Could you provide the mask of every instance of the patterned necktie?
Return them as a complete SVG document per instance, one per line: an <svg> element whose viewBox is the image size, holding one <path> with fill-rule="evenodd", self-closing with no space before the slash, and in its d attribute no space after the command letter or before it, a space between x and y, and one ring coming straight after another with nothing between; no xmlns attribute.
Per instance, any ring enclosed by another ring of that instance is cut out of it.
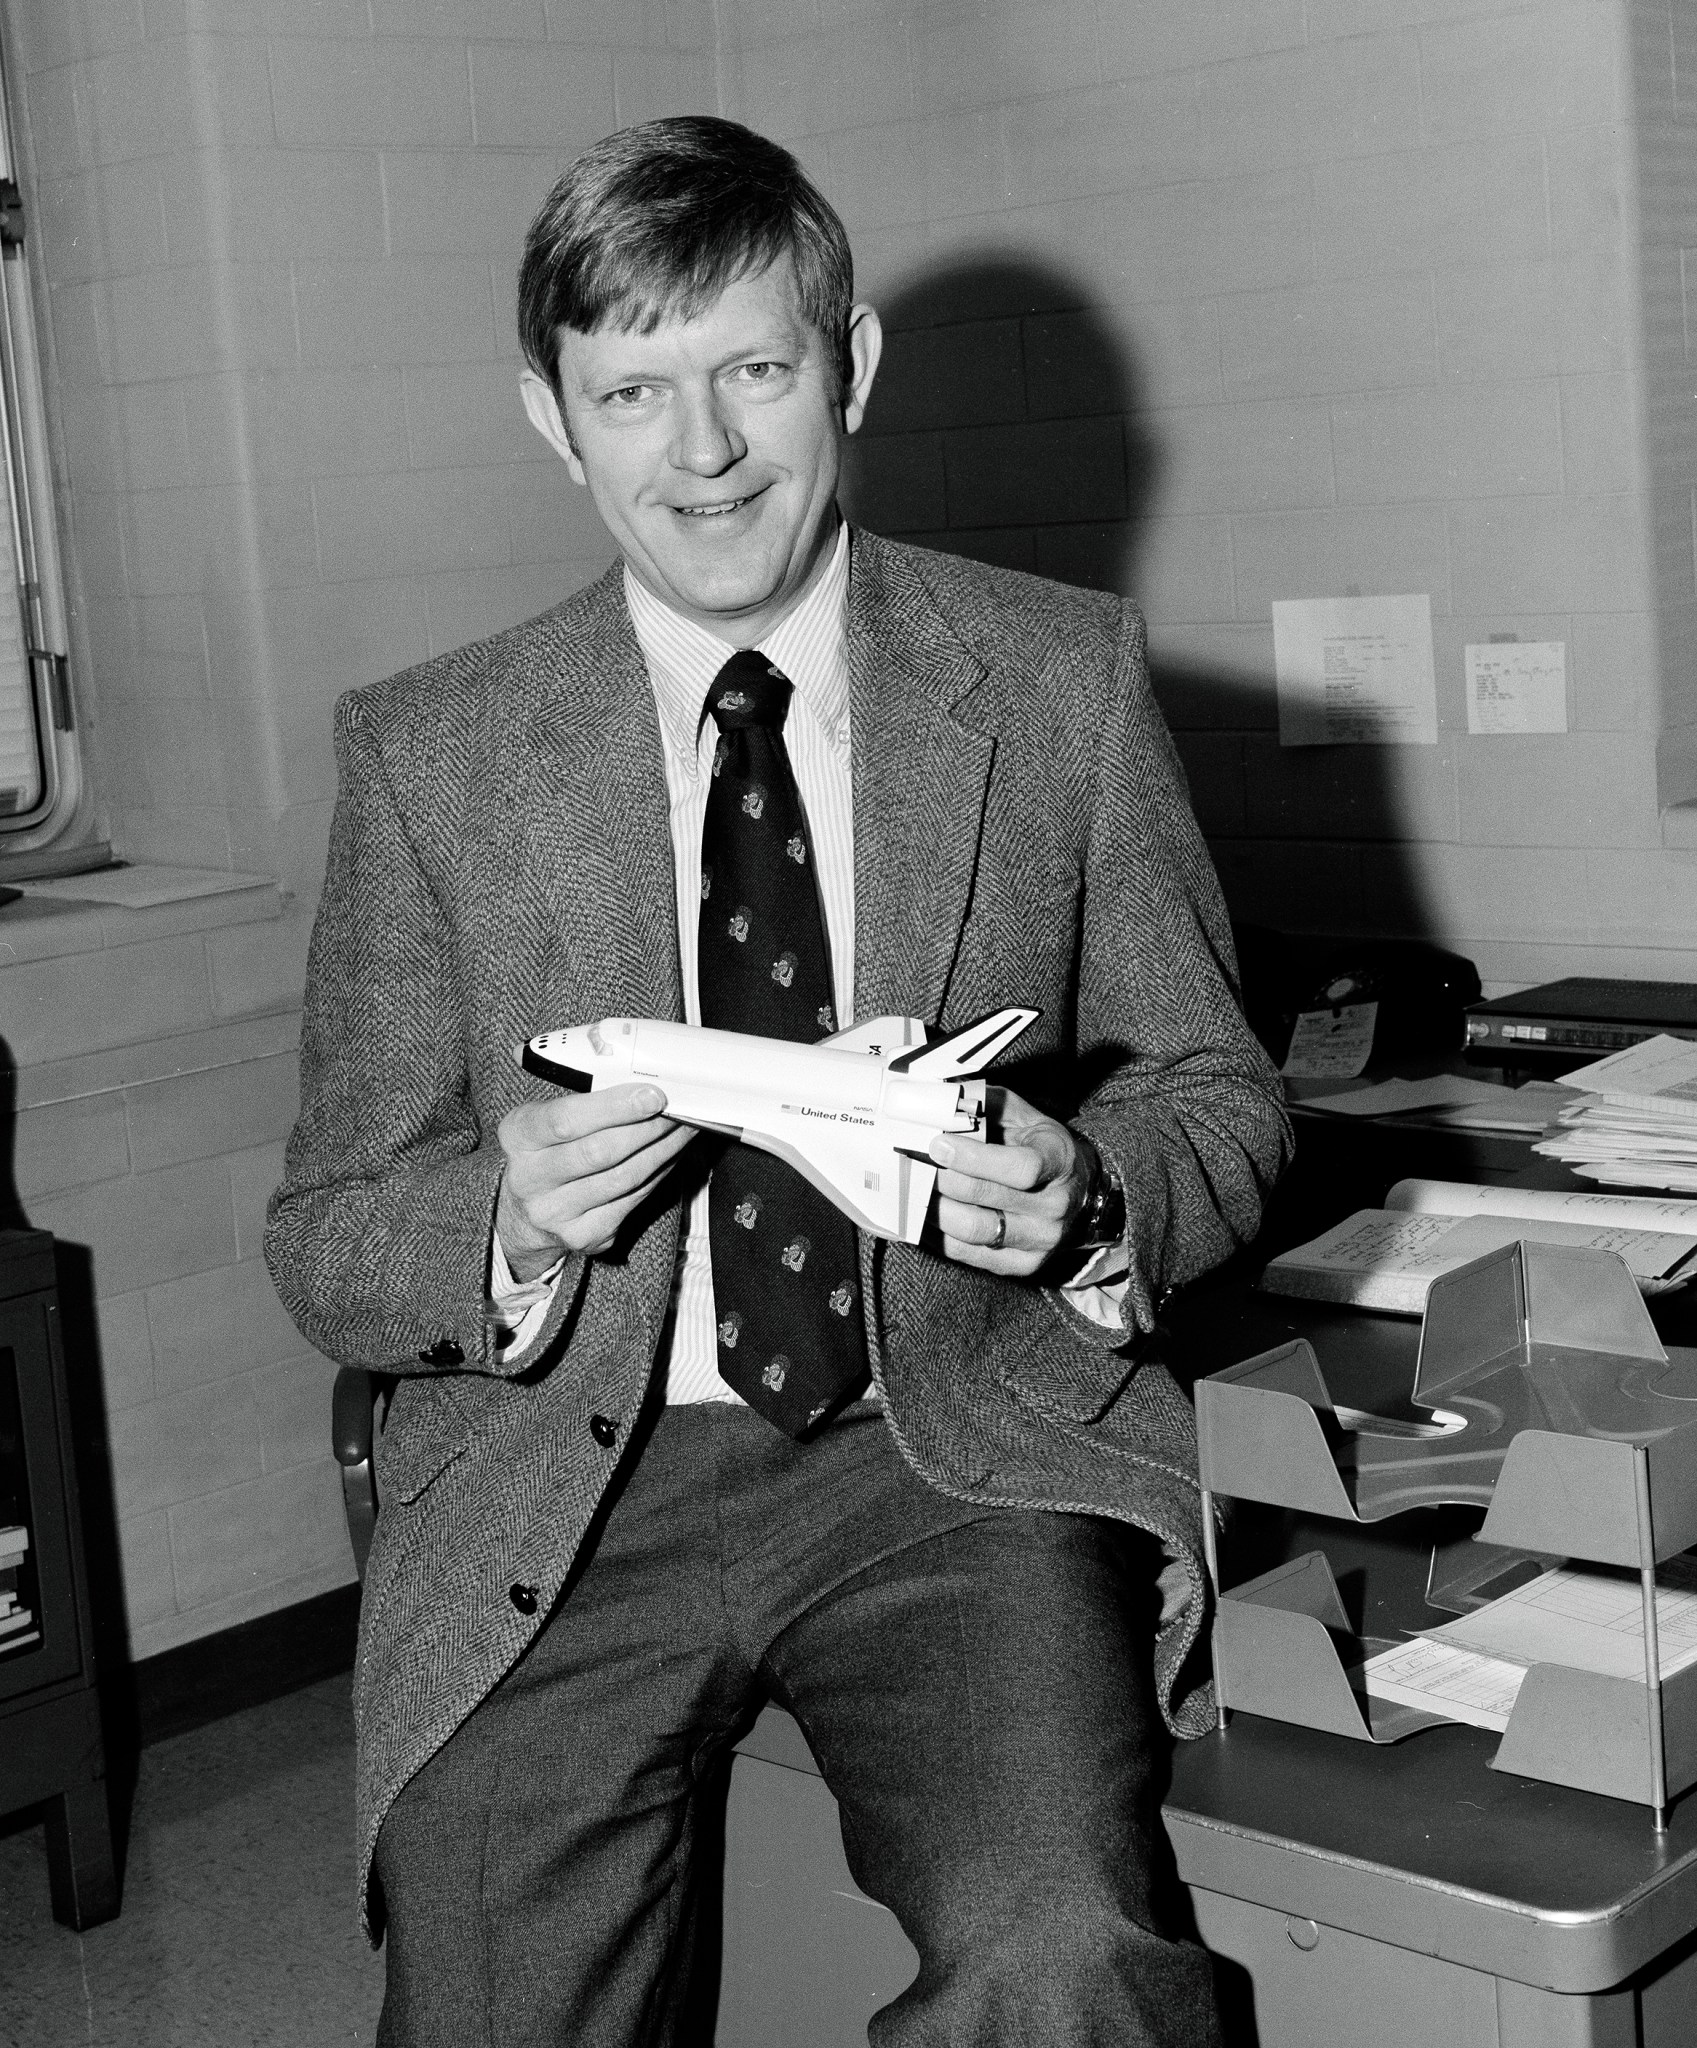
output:
<svg viewBox="0 0 1697 2048"><path fill-rule="evenodd" d="M698 980L702 1024L788 1040L813 1042L835 1031L829 948L805 814L781 732L793 686L764 656L746 649L730 657L710 687L706 702L719 728L703 828ZM867 1375L855 1229L832 1203L782 1160L733 1142L713 1168L709 1194L710 1244L721 1376L743 1399L789 1436L801 1437L858 1388Z"/></svg>

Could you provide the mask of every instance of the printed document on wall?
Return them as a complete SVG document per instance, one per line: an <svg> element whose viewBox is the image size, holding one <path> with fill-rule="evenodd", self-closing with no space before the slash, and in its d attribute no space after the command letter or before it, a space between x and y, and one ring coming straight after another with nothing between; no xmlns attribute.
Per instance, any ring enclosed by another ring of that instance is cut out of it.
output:
<svg viewBox="0 0 1697 2048"><path fill-rule="evenodd" d="M1274 602L1272 606L1280 743L1286 747L1340 743L1436 744L1438 732L1430 599L1425 594Z"/></svg>
<svg viewBox="0 0 1697 2048"><path fill-rule="evenodd" d="M1564 642L1467 644L1464 651L1468 724L1470 734L1561 733L1568 731Z"/></svg>

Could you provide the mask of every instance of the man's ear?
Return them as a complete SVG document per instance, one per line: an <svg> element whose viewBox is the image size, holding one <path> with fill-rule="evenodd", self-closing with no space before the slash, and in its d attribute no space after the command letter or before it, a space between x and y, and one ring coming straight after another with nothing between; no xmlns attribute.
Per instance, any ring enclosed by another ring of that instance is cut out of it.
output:
<svg viewBox="0 0 1697 2048"><path fill-rule="evenodd" d="M586 475L559 402L550 386L534 371L528 368L521 373L520 383L521 395L529 419L534 428L567 465L575 481L580 485L586 485Z"/></svg>
<svg viewBox="0 0 1697 2048"><path fill-rule="evenodd" d="M862 422L882 351L882 331L879 317L872 305L860 303L851 308L847 341L848 371L842 397L844 431L853 434Z"/></svg>

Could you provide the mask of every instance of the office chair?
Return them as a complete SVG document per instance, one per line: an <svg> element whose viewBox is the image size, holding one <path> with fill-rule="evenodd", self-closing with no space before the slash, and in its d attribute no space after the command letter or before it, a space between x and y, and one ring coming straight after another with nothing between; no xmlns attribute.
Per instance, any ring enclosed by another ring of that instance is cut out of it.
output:
<svg viewBox="0 0 1697 2048"><path fill-rule="evenodd" d="M345 1514L356 1570L363 1584L379 1503L374 1462L374 1442L394 1387L393 1377L346 1365L337 1371L332 1398L333 1451L341 1470Z"/></svg>

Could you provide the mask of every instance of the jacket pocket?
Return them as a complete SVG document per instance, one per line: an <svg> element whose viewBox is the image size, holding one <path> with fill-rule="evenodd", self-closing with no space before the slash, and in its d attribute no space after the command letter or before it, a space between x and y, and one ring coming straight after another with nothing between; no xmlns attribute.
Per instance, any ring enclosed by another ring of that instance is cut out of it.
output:
<svg viewBox="0 0 1697 2048"><path fill-rule="evenodd" d="M379 1501L412 1502L465 1449L488 1398L487 1386L480 1386L472 1376L435 1375L403 1378L395 1391L375 1452Z"/></svg>
<svg viewBox="0 0 1697 2048"><path fill-rule="evenodd" d="M1076 1423L1092 1423L1100 1420L1121 1396L1139 1363L1135 1356L1063 1337L1058 1344L1053 1339L1027 1347L1002 1367L1001 1384L1021 1401L1045 1416Z"/></svg>

